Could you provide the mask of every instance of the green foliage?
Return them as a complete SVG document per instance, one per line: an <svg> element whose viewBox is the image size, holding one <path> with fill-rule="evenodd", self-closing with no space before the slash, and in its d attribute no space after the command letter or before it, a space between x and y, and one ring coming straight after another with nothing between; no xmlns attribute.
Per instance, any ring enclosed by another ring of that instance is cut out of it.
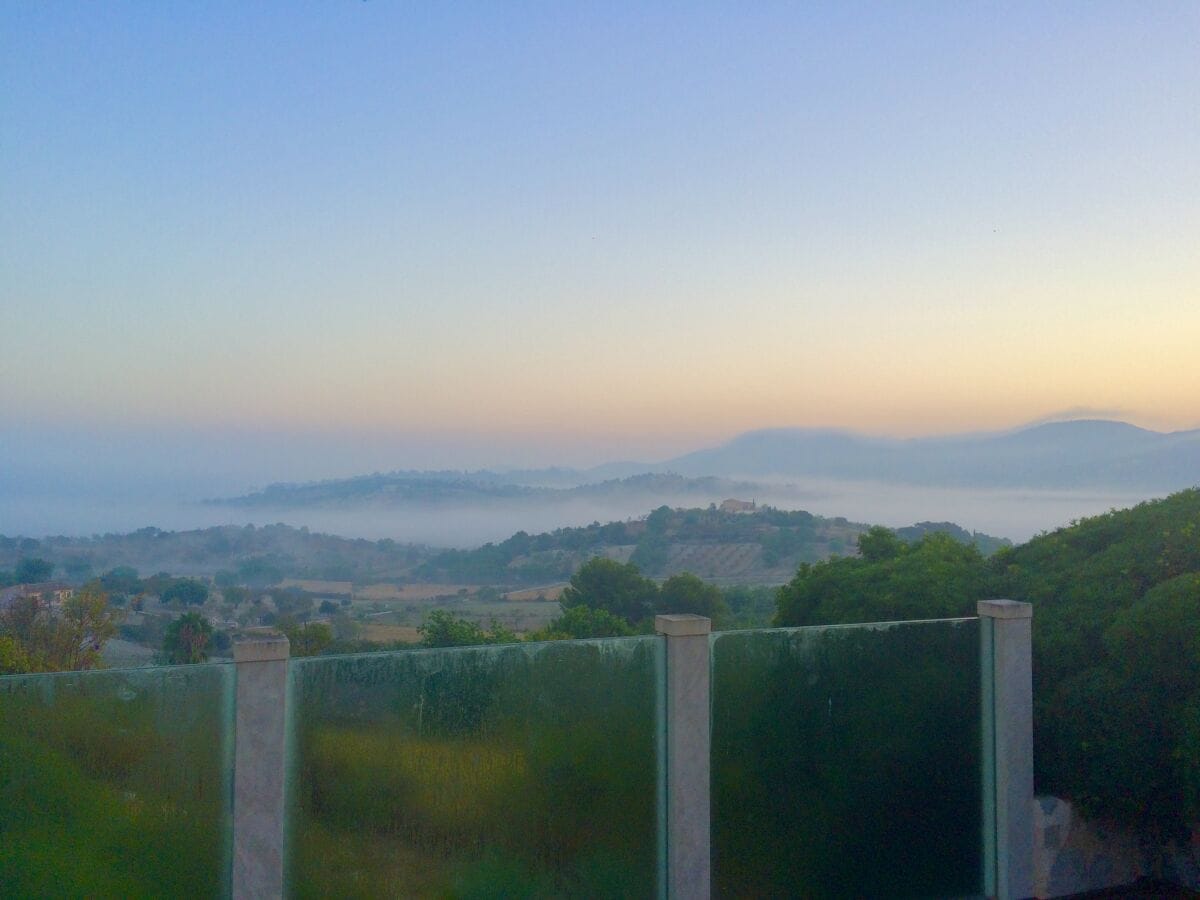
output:
<svg viewBox="0 0 1200 900"><path fill-rule="evenodd" d="M981 894L979 678L979 627L976 621L886 627L722 633L713 641L712 774L714 896L763 897L949 897Z"/></svg>
<svg viewBox="0 0 1200 900"><path fill-rule="evenodd" d="M0 634L0 675L19 674L33 671L33 663L24 647L11 635Z"/></svg>
<svg viewBox="0 0 1200 900"><path fill-rule="evenodd" d="M273 592L273 600L277 611L281 617L289 617L304 621L311 615L314 604L314 595L295 587L291 587Z"/></svg>
<svg viewBox="0 0 1200 900"><path fill-rule="evenodd" d="M658 587L653 581L642 576L637 566L631 563L623 564L605 557L594 557L580 568L560 597L560 603L564 610L580 605L605 610L623 619L630 625L635 625L653 614L658 596Z"/></svg>
<svg viewBox="0 0 1200 900"><path fill-rule="evenodd" d="M625 620L604 609L593 609L587 606L580 605L564 609L562 615L553 620L540 630L529 634L527 639L531 641L602 638L628 636L633 634L633 630Z"/></svg>
<svg viewBox="0 0 1200 900"><path fill-rule="evenodd" d="M1200 491L1193 489L1129 509L1091 518L1037 538L995 557L996 594L1034 603L1035 749L1039 789L1076 798L1086 812L1117 815L1148 831L1178 835L1196 821L1196 808L1186 797L1194 791L1197 757L1188 757L1191 711L1199 700L1195 675L1200 669L1200 590Z"/></svg>
<svg viewBox="0 0 1200 900"><path fill-rule="evenodd" d="M109 608L108 597L98 582L93 581L79 589L57 609L37 597L22 597L14 599L8 607L0 612L0 667L9 673L30 672L47 672L96 668L100 666L102 646L116 633L117 615Z"/></svg>
<svg viewBox="0 0 1200 900"><path fill-rule="evenodd" d="M895 558L901 555L905 549L904 542L900 540L892 530L881 526L875 526L859 536L858 541L859 552L862 559L868 562L878 562Z"/></svg>
<svg viewBox="0 0 1200 900"><path fill-rule="evenodd" d="M205 662L208 658L213 642L213 629L208 620L196 612L189 612L180 616L167 627L163 643L163 652L169 664L193 664Z"/></svg>
<svg viewBox="0 0 1200 900"><path fill-rule="evenodd" d="M923 521L910 526L895 529L896 536L908 543L915 542L927 534L937 532L943 532L962 543L973 544L984 557L989 557L999 551L1013 545L1008 539L994 537L980 532L970 532L953 522L937 522Z"/></svg>
<svg viewBox="0 0 1200 900"><path fill-rule="evenodd" d="M298 851L290 854L289 896L393 896L399 883L408 897L653 897L656 869L656 744L655 707L658 648L653 640L612 645L559 643L321 659L298 663L294 694L297 807L292 834Z"/></svg>
<svg viewBox="0 0 1200 900"><path fill-rule="evenodd" d="M80 557L72 557L63 560L62 565L63 570L69 578L78 581L91 578L93 574L93 567L92 563L89 559Z"/></svg>
<svg viewBox="0 0 1200 900"><path fill-rule="evenodd" d="M926 533L913 544L897 546L879 531L867 532L864 556L803 566L778 595L777 624L798 625L970 615L978 599L1005 597L1034 604L1035 775L1039 791L1067 796L1091 815L1111 816L1154 836L1180 836L1200 818L1200 723L1194 710L1200 707L1200 491L1193 489L1128 509L1090 518L999 552L986 561L975 549L943 535Z"/></svg>
<svg viewBox="0 0 1200 900"><path fill-rule="evenodd" d="M987 595L990 582L987 565L975 546L963 544L941 533L928 534L911 546L882 534L887 529L873 529L859 538L873 558L857 557L836 558L814 564L803 564L791 582L779 590L777 625L804 625L951 617L972 615L975 602Z"/></svg>
<svg viewBox="0 0 1200 900"><path fill-rule="evenodd" d="M160 600L164 603L179 603L183 605L202 605L207 601L209 594L209 588L202 582L189 578L170 579L170 581L160 592Z"/></svg>
<svg viewBox="0 0 1200 900"><path fill-rule="evenodd" d="M0 681L0 897L108 897L219 896L227 890L228 774L233 769L227 743L229 709L223 684L232 687L232 676L216 668L189 670L189 676L163 669L140 669L136 673L92 672L67 679L49 675Z"/></svg>
<svg viewBox="0 0 1200 900"><path fill-rule="evenodd" d="M422 645L428 647L449 647L512 643L519 641L519 637L509 629L493 621L488 631L477 623L454 615L446 610L433 610L427 615L418 629L422 635Z"/></svg>
<svg viewBox="0 0 1200 900"><path fill-rule="evenodd" d="M120 566L109 570L100 577L100 585L113 597L122 597L131 598L144 592L144 587L136 569L126 566Z"/></svg>
<svg viewBox="0 0 1200 900"><path fill-rule="evenodd" d="M334 642L333 628L328 624L321 622L312 622L300 624L290 617L280 617L275 626L289 639L291 656L296 657L316 656L328 651Z"/></svg>
<svg viewBox="0 0 1200 900"><path fill-rule="evenodd" d="M842 519L824 519L803 511L785 511L763 506L751 513L728 513L715 508L674 509L662 505L640 521L595 523L536 535L519 532L506 540L471 550L447 550L418 567L416 574L423 580L509 585L546 583L569 577L576 568L595 555L609 555L613 548L634 545L630 559L644 574L669 574L673 546L684 545L718 548L724 546L761 547L761 553L751 564L770 569L823 558L833 548L865 528ZM983 535L972 536L957 526L949 525L966 542L992 540Z"/></svg>
<svg viewBox="0 0 1200 900"><path fill-rule="evenodd" d="M665 567L669 557L670 541L665 533L652 531L648 528L638 540L630 558L630 562L647 571L658 571Z"/></svg>
<svg viewBox="0 0 1200 900"><path fill-rule="evenodd" d="M43 582L49 580L54 567L52 563L44 559L36 558L22 558L16 568L14 574L15 582L19 584L25 584Z"/></svg>
<svg viewBox="0 0 1200 900"><path fill-rule="evenodd" d="M730 611L719 589L690 573L685 572L670 577L660 587L656 610L661 613L689 613L705 616L712 620L714 628L724 627L730 617Z"/></svg>
<svg viewBox="0 0 1200 900"><path fill-rule="evenodd" d="M272 555L262 555L244 559L238 564L236 576L238 583L252 587L265 587L278 582L284 577L284 567L277 558Z"/></svg>
<svg viewBox="0 0 1200 900"><path fill-rule="evenodd" d="M723 591L723 598L730 611L730 617L725 627L739 629L765 627L771 626L775 616L777 588L766 586L743 586L726 587Z"/></svg>
<svg viewBox="0 0 1200 900"><path fill-rule="evenodd" d="M233 585L227 585L221 588L221 594L223 599L227 604L240 605L249 599L249 591L245 588Z"/></svg>

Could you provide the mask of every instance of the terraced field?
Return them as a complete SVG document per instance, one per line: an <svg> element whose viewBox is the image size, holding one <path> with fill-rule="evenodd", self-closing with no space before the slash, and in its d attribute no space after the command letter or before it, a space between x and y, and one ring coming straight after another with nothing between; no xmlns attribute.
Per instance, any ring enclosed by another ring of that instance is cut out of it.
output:
<svg viewBox="0 0 1200 900"><path fill-rule="evenodd" d="M751 574L763 574L762 549L761 544L748 542L723 544L703 543L676 543L671 545L666 570L667 575L688 572L703 577L730 578Z"/></svg>

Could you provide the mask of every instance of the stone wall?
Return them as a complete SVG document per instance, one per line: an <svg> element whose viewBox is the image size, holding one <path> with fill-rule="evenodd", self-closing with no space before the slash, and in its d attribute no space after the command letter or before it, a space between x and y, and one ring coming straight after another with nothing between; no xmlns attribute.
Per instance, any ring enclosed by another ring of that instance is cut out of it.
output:
<svg viewBox="0 0 1200 900"><path fill-rule="evenodd" d="M1200 890L1200 831L1195 832L1189 846L1155 847L1146 844L1130 831L1107 823L1087 820L1078 814L1068 801L1052 796L1040 796L1034 800L1034 879L1035 897L1052 898L1129 884L1143 877L1152 877Z"/></svg>

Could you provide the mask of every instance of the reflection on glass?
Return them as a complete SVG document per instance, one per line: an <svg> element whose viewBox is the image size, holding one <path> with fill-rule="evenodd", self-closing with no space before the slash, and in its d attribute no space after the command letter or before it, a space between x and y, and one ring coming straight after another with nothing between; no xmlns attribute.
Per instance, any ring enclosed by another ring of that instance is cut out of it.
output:
<svg viewBox="0 0 1200 900"><path fill-rule="evenodd" d="M231 813L233 665L203 665L0 677L0 896L149 897L217 897L229 895Z"/></svg>
<svg viewBox="0 0 1200 900"><path fill-rule="evenodd" d="M982 890L979 624L972 619L872 626L784 629L713 634L713 895L720 897L920 897L972 895Z"/></svg>
<svg viewBox="0 0 1200 900"><path fill-rule="evenodd" d="M661 851L656 800L659 755L656 722L662 649L657 638L642 638L418 651L295 660L291 665L289 888L294 896L654 897Z"/></svg>

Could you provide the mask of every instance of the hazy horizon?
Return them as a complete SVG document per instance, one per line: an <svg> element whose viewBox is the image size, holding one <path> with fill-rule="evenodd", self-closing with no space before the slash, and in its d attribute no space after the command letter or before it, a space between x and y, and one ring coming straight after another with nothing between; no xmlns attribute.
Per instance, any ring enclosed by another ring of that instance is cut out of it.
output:
<svg viewBox="0 0 1200 900"><path fill-rule="evenodd" d="M405 469L505 469L468 454L458 466L447 447L434 448L433 465L422 465L421 455L404 455L405 443L324 435L290 436L220 432L182 432L165 441L154 433L129 431L102 437L84 431L13 434L0 435L7 465L0 474L0 534L34 537L129 532L148 525L178 531L215 525L284 523L347 536L451 546L472 546L502 539L521 529L530 532L643 516L658 505L693 506L724 500L726 491L707 496L658 496L559 500L503 500L442 504L409 503L386 508L368 505L358 508L242 508L206 505L201 501L238 496L277 482L321 481ZM1162 495L1159 491L1106 485L1079 489L980 486L950 487L814 477L758 478L755 500L787 509L804 509L816 514L896 527L923 521L952 521L966 528L1020 541L1079 519ZM523 457L517 468L568 465L567 459ZM580 468L623 460L591 457ZM686 452L716 445L691 444L677 449ZM640 459L649 466L664 459Z"/></svg>
<svg viewBox="0 0 1200 900"><path fill-rule="evenodd" d="M764 427L832 428L892 437L998 431L1053 417L1110 417L1165 431L1200 427L1200 260L1194 236L1200 232L1200 8L1190 3L901 7L874 4L648 7L639 4L415 7L383 3L259 4L222 1L196 6L10 4L0 9L0 186L0 527L23 532L76 516L238 493L276 481L327 479L402 468L586 467L619 460L656 462Z"/></svg>

